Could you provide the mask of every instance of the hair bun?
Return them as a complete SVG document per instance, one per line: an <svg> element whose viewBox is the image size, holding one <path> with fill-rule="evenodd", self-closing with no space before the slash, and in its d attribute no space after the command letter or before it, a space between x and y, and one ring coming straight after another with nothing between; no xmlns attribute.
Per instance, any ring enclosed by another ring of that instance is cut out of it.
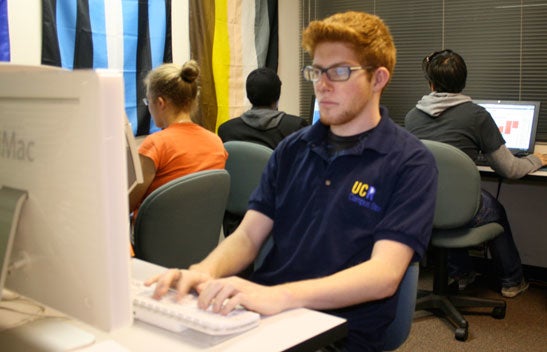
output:
<svg viewBox="0 0 547 352"><path fill-rule="evenodd" d="M192 83L198 79L200 72L199 66L198 65L196 61L192 60L190 60L183 65L181 71L181 76L180 74L181 79L188 83Z"/></svg>

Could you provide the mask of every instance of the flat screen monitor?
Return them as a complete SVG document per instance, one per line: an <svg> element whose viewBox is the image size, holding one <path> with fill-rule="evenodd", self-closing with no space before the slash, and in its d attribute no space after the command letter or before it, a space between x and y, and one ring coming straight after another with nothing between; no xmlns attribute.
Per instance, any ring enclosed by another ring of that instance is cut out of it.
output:
<svg viewBox="0 0 547 352"><path fill-rule="evenodd" d="M316 95L312 95L310 108L310 112L309 116L311 117L311 123L313 124L317 122L320 118L320 115L319 104L315 96Z"/></svg>
<svg viewBox="0 0 547 352"><path fill-rule="evenodd" d="M540 102L536 101L517 101L495 100L474 100L475 103L485 108L490 114L494 120L506 142L507 148L514 154L529 154L534 152L536 132L539 116Z"/></svg>
<svg viewBox="0 0 547 352"><path fill-rule="evenodd" d="M124 107L123 76L117 72L83 70L73 71L15 67L14 71L7 66L1 66L0 74L0 185L26 191L28 196L22 208L12 250L6 288L28 297L104 331L113 331L131 324L129 227L128 204L127 150L124 141Z"/></svg>
<svg viewBox="0 0 547 352"><path fill-rule="evenodd" d="M143 182L143 178L142 169L140 162L140 158L138 153L138 149L134 135L130 124L126 115L125 117L125 130L124 128L125 136L126 157L127 173L127 180L128 194L132 191L135 186Z"/></svg>

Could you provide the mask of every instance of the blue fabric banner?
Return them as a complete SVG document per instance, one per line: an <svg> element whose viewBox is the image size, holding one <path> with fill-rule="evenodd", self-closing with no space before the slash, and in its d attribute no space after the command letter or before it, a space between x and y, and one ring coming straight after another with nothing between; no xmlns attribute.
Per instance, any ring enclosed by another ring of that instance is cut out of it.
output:
<svg viewBox="0 0 547 352"><path fill-rule="evenodd" d="M7 4L7 0L0 0L0 61L10 61L10 50L9 29L8 25Z"/></svg>

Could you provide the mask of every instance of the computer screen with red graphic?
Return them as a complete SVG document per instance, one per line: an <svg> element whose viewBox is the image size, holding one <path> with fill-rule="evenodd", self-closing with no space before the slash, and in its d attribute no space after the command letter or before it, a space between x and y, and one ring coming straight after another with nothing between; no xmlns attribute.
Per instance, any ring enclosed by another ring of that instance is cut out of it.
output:
<svg viewBox="0 0 547 352"><path fill-rule="evenodd" d="M514 154L528 154L533 153L534 149L540 106L540 102L532 101L514 101L492 100L474 100L475 103L482 106L489 112L496 123L506 142L507 148Z"/></svg>

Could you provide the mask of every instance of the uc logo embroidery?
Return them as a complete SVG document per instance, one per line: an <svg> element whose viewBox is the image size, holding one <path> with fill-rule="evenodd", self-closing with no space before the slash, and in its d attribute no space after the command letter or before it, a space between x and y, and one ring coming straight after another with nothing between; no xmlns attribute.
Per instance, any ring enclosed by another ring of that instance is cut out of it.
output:
<svg viewBox="0 0 547 352"><path fill-rule="evenodd" d="M348 200L362 207L367 208L375 212L382 212L382 207L374 202L374 198L376 193L376 188L366 183L359 181L355 181L349 195Z"/></svg>
<svg viewBox="0 0 547 352"><path fill-rule="evenodd" d="M374 195L376 191L375 187L369 185L369 184L361 182L362 181L355 181L355 182L352 188L352 194L354 194L360 196L360 197L365 199L371 201L374 199Z"/></svg>

